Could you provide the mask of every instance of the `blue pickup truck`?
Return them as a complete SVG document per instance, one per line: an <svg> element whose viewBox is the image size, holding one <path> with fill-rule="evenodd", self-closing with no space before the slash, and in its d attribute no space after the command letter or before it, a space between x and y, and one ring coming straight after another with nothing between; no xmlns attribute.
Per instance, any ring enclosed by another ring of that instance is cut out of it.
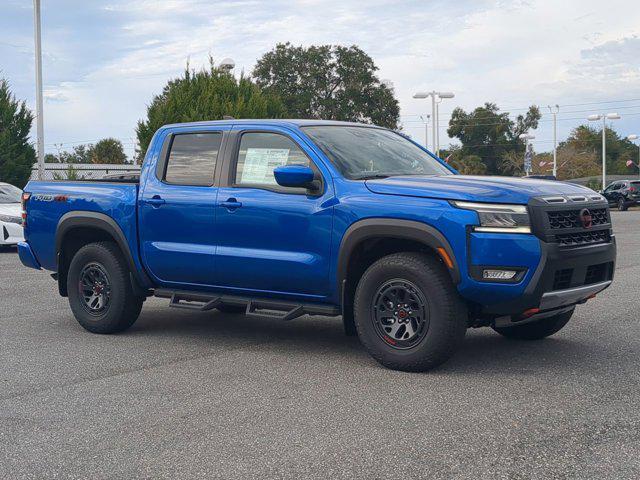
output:
<svg viewBox="0 0 640 480"><path fill-rule="evenodd" d="M375 126L344 122L299 120L229 120L163 126L152 139L138 180L29 182L22 197L25 241L19 244L19 255L25 266L52 271L60 294L68 297L74 316L85 329L99 334L123 331L135 322L147 296L167 298L171 307L204 311L214 309L288 321L303 315L341 316L347 334L356 334L372 357L389 368L423 372L447 360L461 344L467 328L487 326L509 339L537 340L553 334L567 324L575 308L612 284L616 252L607 200L589 188L557 182L516 178L463 176L403 135Z"/></svg>

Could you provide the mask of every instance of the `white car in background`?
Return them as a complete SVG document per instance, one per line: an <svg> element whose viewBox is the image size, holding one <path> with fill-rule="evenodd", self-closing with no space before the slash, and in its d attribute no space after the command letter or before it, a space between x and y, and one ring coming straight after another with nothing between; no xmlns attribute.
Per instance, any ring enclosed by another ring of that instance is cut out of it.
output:
<svg viewBox="0 0 640 480"><path fill-rule="evenodd" d="M0 246L9 245L14 245L23 240L22 213L21 198L22 194L22 190L10 184L0 182Z"/></svg>

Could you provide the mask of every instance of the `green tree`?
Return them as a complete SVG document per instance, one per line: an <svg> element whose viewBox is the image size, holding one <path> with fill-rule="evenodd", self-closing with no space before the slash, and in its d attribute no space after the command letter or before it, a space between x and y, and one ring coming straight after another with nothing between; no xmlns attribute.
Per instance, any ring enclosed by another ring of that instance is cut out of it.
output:
<svg viewBox="0 0 640 480"><path fill-rule="evenodd" d="M449 162L458 172L464 175L485 175L487 168L480 157L476 155L470 155L459 158L459 160L454 158Z"/></svg>
<svg viewBox="0 0 640 480"><path fill-rule="evenodd" d="M67 168L62 172L54 172L52 177L56 180L84 180L86 177L78 172L80 171L71 164L69 164Z"/></svg>
<svg viewBox="0 0 640 480"><path fill-rule="evenodd" d="M128 163L126 154L125 154L123 145L121 141L113 138L106 138L99 141L94 145L89 148L89 154L91 159L91 163L102 164L124 164Z"/></svg>
<svg viewBox="0 0 640 480"><path fill-rule="evenodd" d="M0 181L10 183L22 189L30 178L32 167L36 160L35 150L29 141L29 137L33 116L26 106L26 102L16 100L15 96L11 93L8 82L4 79L0 79Z"/></svg>
<svg viewBox="0 0 640 480"><path fill-rule="evenodd" d="M49 153L45 155L45 163L66 163L70 164L85 163L92 163L92 152L93 144L81 144L73 147L71 151L60 151L57 155L55 154Z"/></svg>
<svg viewBox="0 0 640 480"><path fill-rule="evenodd" d="M558 147L557 154L557 178L560 180L567 180L595 175L598 175L601 170L597 156L593 151L587 150L578 150L572 145L563 144ZM535 156L532 162L533 174L539 174L548 175L552 174L553 158L552 153L545 152Z"/></svg>
<svg viewBox="0 0 640 480"><path fill-rule="evenodd" d="M398 128L399 105L391 88L380 81L376 74L378 68L371 57L355 45L350 47L327 45L303 47L296 47L287 42L279 45L259 59L252 73L253 78L265 91L280 96L290 116L297 118L327 119L371 123L393 129Z"/></svg>
<svg viewBox="0 0 640 480"><path fill-rule="evenodd" d="M188 64L182 77L168 81L161 94L155 96L147 109L147 118L138 122L136 130L139 144L138 158L144 157L152 136L159 127L169 123L214 120L219 120L226 116L237 118L281 118L285 116L285 109L280 99L272 94L266 94L248 78L242 75L237 79L229 73L219 70L211 60L209 68L198 71L190 70Z"/></svg>
<svg viewBox="0 0 640 480"><path fill-rule="evenodd" d="M627 167L626 162L631 159L636 165L638 162L638 147L626 138L621 138L616 131L611 128L607 128L605 138L607 154L607 173L612 174L624 175L629 174L638 175L638 168L634 165ZM566 146L571 148L578 152L588 152L596 155L598 163L602 166L602 129L598 130L586 125L580 125L573 130L567 139L559 144L559 148Z"/></svg>
<svg viewBox="0 0 640 480"><path fill-rule="evenodd" d="M524 142L518 137L522 134L537 128L541 115L537 106L531 106L525 115L518 115L513 121L509 116L509 112L501 112L496 104L486 103L482 106L468 113L458 106L452 113L447 132L450 137L458 139L461 143L461 153L462 157L473 155L479 157L487 168L487 174L515 174L518 169L515 166L516 152L524 156Z"/></svg>

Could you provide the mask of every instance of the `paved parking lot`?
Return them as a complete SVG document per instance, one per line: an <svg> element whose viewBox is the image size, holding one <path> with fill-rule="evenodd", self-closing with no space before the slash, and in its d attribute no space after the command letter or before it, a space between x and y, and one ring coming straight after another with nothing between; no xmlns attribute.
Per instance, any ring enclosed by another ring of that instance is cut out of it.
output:
<svg viewBox="0 0 640 480"><path fill-rule="evenodd" d="M338 319L303 318L286 324L217 313L195 313L166 308L167 301L150 298L134 328L118 336L95 336L80 329L47 273L22 268L14 250L0 254L0 478L369 478L639 478L640 472L640 210L613 214L619 249L615 286L579 309L569 326L552 338L536 343L509 342L488 329L469 331L462 352L442 368L422 375L384 370L369 358L356 339L345 337Z"/></svg>

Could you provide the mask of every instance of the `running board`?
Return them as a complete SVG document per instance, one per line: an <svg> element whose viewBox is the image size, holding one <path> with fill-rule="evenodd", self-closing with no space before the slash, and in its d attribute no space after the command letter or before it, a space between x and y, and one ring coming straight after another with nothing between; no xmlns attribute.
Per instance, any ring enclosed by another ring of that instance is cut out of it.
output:
<svg viewBox="0 0 640 480"><path fill-rule="evenodd" d="M222 305L246 306L245 314L250 317L265 317L285 321L289 321L304 315L340 316L340 309L334 306L318 304L303 304L264 298L256 298L218 295L200 292L180 291L164 289L158 289L154 291L154 296L162 298L170 298L170 307L199 311L210 311Z"/></svg>

